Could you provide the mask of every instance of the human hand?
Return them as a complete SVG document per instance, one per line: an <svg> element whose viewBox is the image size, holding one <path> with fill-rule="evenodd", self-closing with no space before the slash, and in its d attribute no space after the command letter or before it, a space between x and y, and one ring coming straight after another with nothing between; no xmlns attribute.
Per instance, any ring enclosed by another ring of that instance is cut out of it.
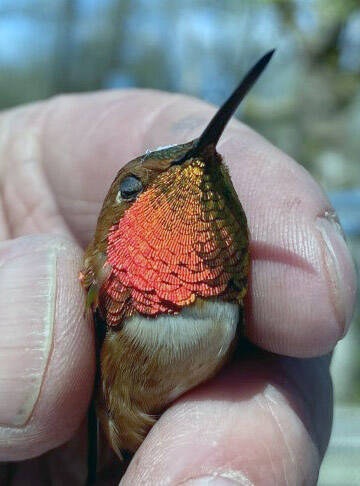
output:
<svg viewBox="0 0 360 486"><path fill-rule="evenodd" d="M214 110L204 103L187 97L157 92L132 90L63 97L2 113L0 121L0 239L0 397L0 483L14 486L48 484L81 484L86 474L86 454L84 424L94 376L94 341L91 321L84 320L84 295L78 280L83 247L90 241L104 196L118 169L133 157L161 145L184 142L196 137L211 117ZM160 418L135 456L123 479L122 485L239 484L250 485L316 484L319 467L328 442L331 426L332 396L329 372L330 352L347 331L355 301L356 283L354 268L334 214L324 194L305 170L244 125L234 120L226 130L217 148L229 166L235 187L247 215L251 234L252 269L246 312L247 337L260 348L246 350L246 355L209 382L181 397ZM116 480L109 478L98 484L115 484Z"/></svg>

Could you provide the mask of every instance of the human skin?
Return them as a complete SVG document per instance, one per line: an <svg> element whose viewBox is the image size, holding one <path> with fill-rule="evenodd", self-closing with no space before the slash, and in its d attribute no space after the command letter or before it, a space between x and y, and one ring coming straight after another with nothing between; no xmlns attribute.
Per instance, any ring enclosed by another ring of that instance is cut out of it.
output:
<svg viewBox="0 0 360 486"><path fill-rule="evenodd" d="M65 96L3 112L0 118L0 391L0 483L6 485L64 484L81 484L85 474L85 420L91 394L95 367L94 336L90 318L84 316L84 294L78 280L84 247L90 241L104 196L118 169L130 159L157 146L186 142L199 135L213 114L215 108L193 98L154 91L124 90L82 95ZM356 273L334 212L325 195L309 174L298 164L243 124L232 120L217 146L230 170L237 191L248 218L251 237L252 268L246 307L246 333L251 345L215 378L181 397L160 418L132 460L121 485L278 485L314 485L329 438L332 415L332 389L329 371L330 353L348 330L356 295ZM118 463L114 462L107 478L98 484L117 484Z"/></svg>

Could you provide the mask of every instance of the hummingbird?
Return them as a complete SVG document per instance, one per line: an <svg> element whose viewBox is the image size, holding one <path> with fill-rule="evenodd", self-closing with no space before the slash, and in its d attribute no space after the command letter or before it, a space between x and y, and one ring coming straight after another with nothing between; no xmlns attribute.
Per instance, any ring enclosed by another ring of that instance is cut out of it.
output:
<svg viewBox="0 0 360 486"><path fill-rule="evenodd" d="M134 454L161 413L182 394L214 376L230 359L236 347L243 325L243 310L250 263L247 219L224 162L216 147L226 125L245 96L268 64L273 54L273 50L267 53L252 67L232 94L218 110L199 138L183 144L157 148L132 160L119 170L106 196L98 219L94 237L86 250L80 280L87 293L86 306L94 312L98 337L98 366L94 400L97 418L110 446L121 460L123 451Z"/></svg>

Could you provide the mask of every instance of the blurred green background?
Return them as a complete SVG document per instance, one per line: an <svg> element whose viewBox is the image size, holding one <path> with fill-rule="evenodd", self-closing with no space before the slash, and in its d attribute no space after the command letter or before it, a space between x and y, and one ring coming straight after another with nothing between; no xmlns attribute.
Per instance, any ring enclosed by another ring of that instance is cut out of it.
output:
<svg viewBox="0 0 360 486"><path fill-rule="evenodd" d="M155 88L188 93L217 104L221 103L237 83L241 74L261 55L270 48L277 47L277 52L268 69L238 113L241 118L306 167L325 188L338 212L356 261L360 260L360 2L355 0L181 0L15 0L0 0L0 107L5 108L66 92L133 87ZM358 313L351 331L336 349L332 366L336 401L335 422L332 440L319 480L321 486L360 486L360 321Z"/></svg>

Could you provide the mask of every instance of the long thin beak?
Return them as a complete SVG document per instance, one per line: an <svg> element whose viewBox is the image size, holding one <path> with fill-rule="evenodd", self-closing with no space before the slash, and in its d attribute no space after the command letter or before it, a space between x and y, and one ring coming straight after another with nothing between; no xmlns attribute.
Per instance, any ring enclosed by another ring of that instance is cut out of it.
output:
<svg viewBox="0 0 360 486"><path fill-rule="evenodd" d="M260 76L268 64L275 51L275 48L267 53L250 69L236 89L219 109L214 116L192 148L180 159L174 162L174 164L178 165L192 157L198 156L208 147L212 145L215 148L226 126L241 102Z"/></svg>

